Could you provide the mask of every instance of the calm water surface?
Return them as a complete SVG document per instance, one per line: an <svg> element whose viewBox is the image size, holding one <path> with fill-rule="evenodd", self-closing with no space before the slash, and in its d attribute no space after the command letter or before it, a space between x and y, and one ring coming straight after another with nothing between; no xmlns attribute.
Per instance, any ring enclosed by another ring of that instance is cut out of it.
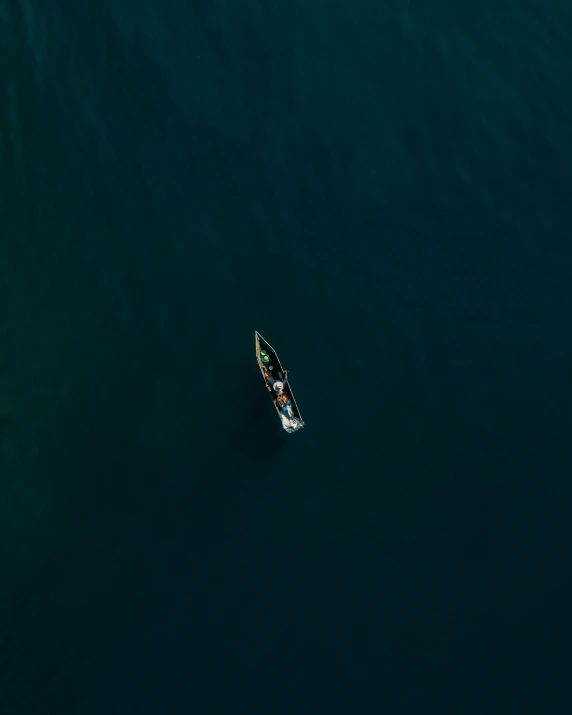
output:
<svg viewBox="0 0 572 715"><path fill-rule="evenodd" d="M570 419L571 363L572 12L569 3L483 1L480 5L381 0L234 4L224 0L104 0L92 3L1 2L0 240L0 710L7 715L59 715L409 713L570 713L572 704L569 676ZM291 378L308 429L291 436L282 433L253 358L255 327L277 348Z"/></svg>

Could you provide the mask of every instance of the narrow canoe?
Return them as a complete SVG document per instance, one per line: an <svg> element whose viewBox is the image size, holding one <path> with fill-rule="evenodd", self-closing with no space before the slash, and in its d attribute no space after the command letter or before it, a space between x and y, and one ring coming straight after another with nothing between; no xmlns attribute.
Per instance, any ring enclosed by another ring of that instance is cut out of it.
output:
<svg viewBox="0 0 572 715"><path fill-rule="evenodd" d="M304 424L292 391L289 379L284 380L284 370L276 352L272 347L256 330L255 333L256 357L266 385L269 386L267 378L274 380L280 380L284 382L284 387L281 395L276 395L273 391L271 395L276 409L280 418L283 427L287 433L295 432L302 428Z"/></svg>

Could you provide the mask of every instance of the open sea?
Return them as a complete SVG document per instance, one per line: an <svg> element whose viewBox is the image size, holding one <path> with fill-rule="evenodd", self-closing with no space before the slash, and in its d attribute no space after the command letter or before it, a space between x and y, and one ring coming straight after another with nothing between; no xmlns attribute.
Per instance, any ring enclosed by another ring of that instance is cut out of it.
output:
<svg viewBox="0 0 572 715"><path fill-rule="evenodd" d="M449 0L265 0L97 0L0 0L0 715L522 715L569 715L572 711L572 370L572 4L567 0L453 2ZM279 351L307 426L294 436L283 432L255 362L255 328Z"/></svg>

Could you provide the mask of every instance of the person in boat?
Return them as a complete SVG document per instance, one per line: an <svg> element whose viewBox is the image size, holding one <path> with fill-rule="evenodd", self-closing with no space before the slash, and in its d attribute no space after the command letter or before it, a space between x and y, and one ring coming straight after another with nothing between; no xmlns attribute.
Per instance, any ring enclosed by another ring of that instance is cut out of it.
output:
<svg viewBox="0 0 572 715"><path fill-rule="evenodd" d="M281 394L276 396L276 402L281 408L285 408L289 403L290 401L288 396L286 393L282 392Z"/></svg>
<svg viewBox="0 0 572 715"><path fill-rule="evenodd" d="M266 377L268 390L272 392L274 395L278 396L282 395L287 378L287 371L285 370L283 375L279 371L278 375L278 379L274 379L273 377L269 376Z"/></svg>

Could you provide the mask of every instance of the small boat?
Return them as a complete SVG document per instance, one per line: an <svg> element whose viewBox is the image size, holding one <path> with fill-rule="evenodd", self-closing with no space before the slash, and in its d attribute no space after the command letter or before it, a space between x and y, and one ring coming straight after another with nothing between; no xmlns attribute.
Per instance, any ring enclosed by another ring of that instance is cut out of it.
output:
<svg viewBox="0 0 572 715"><path fill-rule="evenodd" d="M305 426L297 405L288 379L276 352L272 347L256 330L255 332L256 356L267 388L272 394L272 398L284 429L289 433L295 432ZM270 384L275 381L279 381L283 385L279 394L272 389Z"/></svg>

